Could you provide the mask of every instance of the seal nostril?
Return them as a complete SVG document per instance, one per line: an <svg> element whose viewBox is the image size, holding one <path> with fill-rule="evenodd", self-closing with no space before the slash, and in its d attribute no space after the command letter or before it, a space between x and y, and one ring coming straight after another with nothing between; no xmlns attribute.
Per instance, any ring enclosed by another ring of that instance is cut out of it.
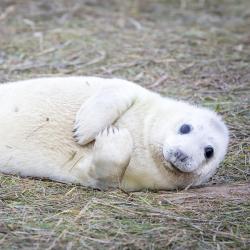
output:
<svg viewBox="0 0 250 250"><path fill-rule="evenodd" d="M187 155L183 155L179 160L182 162L185 162L187 160L188 156Z"/></svg>
<svg viewBox="0 0 250 250"><path fill-rule="evenodd" d="M175 152L174 155L177 159L178 158L181 156L181 152L179 150Z"/></svg>
<svg viewBox="0 0 250 250"><path fill-rule="evenodd" d="M189 157L187 155L180 150L177 150L174 154L174 155L178 160L182 162L187 161L185 160Z"/></svg>

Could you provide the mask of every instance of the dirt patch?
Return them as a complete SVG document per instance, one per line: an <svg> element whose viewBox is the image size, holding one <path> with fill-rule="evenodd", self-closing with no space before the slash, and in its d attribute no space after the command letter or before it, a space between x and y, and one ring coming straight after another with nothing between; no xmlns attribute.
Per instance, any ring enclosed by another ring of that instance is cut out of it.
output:
<svg viewBox="0 0 250 250"><path fill-rule="evenodd" d="M205 201L213 200L216 201L216 200L241 204L246 202L250 200L250 182L242 182L244 183L223 184L198 188L192 189L191 190L174 193L173 192L163 195L168 197L160 201L162 205L167 203L171 204L177 204L190 205L194 205L198 201L202 203Z"/></svg>

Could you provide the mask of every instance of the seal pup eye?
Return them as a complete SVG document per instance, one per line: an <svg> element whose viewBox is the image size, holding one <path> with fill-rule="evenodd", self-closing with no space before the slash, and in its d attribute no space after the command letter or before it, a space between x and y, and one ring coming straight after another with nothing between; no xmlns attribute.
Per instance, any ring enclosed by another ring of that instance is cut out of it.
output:
<svg viewBox="0 0 250 250"><path fill-rule="evenodd" d="M205 153L204 154L206 159L208 159L212 157L214 153L214 151L213 147L209 146L205 147L205 151L204 149Z"/></svg>
<svg viewBox="0 0 250 250"><path fill-rule="evenodd" d="M187 124L183 124L180 128L179 130L180 134L186 134L190 133L191 129L191 125Z"/></svg>

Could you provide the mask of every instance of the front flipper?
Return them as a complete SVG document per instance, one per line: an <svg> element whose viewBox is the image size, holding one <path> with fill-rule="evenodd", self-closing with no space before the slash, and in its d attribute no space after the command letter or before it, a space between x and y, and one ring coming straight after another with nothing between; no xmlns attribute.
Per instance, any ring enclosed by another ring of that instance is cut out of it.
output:
<svg viewBox="0 0 250 250"><path fill-rule="evenodd" d="M138 89L139 87L133 84L125 83L109 84L103 86L95 95L91 97L85 102L77 113L73 131L75 140L81 145L84 145L94 140L98 133L107 127L111 125L125 112L131 107L136 100L138 93Z"/></svg>
<svg viewBox="0 0 250 250"><path fill-rule="evenodd" d="M132 153L133 147L133 143L131 135L127 129L119 129L112 126L103 130L96 138L93 151L93 158L91 168L89 174L92 178L96 180L96 187L104 189L108 187L115 187L119 186L122 180L123 176L130 161Z"/></svg>

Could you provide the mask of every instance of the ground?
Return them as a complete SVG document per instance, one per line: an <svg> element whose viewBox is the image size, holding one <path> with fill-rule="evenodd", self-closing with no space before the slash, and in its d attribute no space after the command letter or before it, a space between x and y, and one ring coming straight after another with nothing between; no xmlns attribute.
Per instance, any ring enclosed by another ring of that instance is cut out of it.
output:
<svg viewBox="0 0 250 250"><path fill-rule="evenodd" d="M44 180L24 179L13 176L0 176L0 249L7 249L250 249L250 221L249 145L250 47L250 0L157 0L153 1L145 0L105 0L55 0L0 0L0 82L52 75L94 75L106 77L119 77L134 81L143 86L163 94L203 105L215 110L223 116L230 130L230 142L229 153L214 178L204 188L170 192L148 192L126 193L121 190L104 192Z"/></svg>

